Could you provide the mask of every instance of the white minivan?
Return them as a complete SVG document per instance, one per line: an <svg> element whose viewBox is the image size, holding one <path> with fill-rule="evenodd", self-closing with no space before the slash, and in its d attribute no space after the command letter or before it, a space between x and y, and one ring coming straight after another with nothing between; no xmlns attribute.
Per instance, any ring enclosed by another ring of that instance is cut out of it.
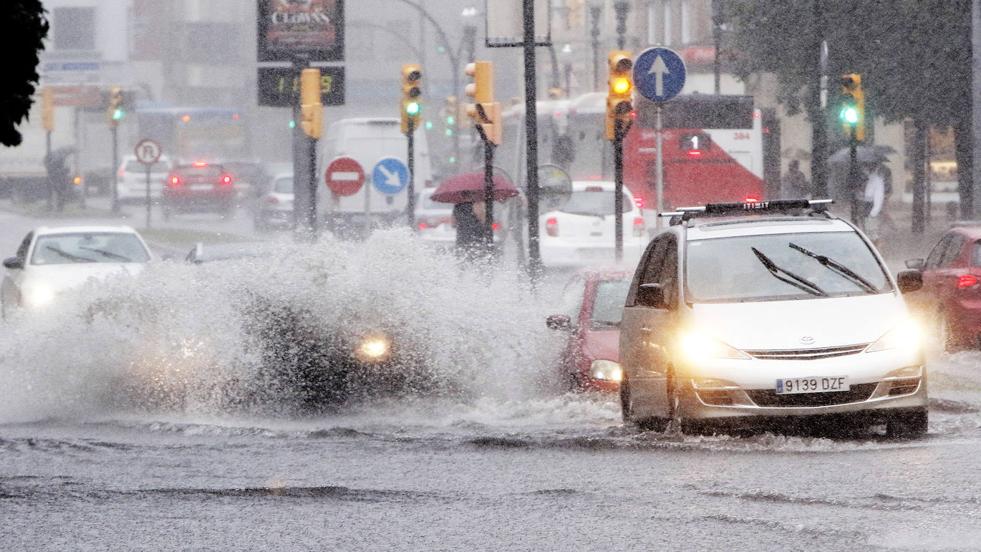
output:
<svg viewBox="0 0 981 552"><path fill-rule="evenodd" d="M408 202L408 189L394 195L383 194L372 185L371 176L374 168L380 160L391 157L406 162L408 142L400 127L400 120L396 118L350 118L337 121L328 127L318 154L318 181L323 182L326 169L330 162L339 157L351 157L361 164L365 174L365 184L356 194L348 196L335 196L324 185L318 186L318 211L327 228L337 234L344 235L363 236L368 229L404 221ZM414 185L417 192L432 185L432 170L425 130L415 132L415 172Z"/></svg>
<svg viewBox="0 0 981 552"><path fill-rule="evenodd" d="M928 417L927 374L918 325L909 314L902 294L922 288L922 277L917 271L903 271L893 280L877 250L856 227L824 210L825 201L790 200L745 204L717 204L679 212L672 225L652 240L638 266L626 301L619 337L623 379L620 389L624 421L661 429L672 422L681 427L719 423L759 425L768 419L823 417L867 424L885 423L891 436L914 436L926 433Z"/></svg>

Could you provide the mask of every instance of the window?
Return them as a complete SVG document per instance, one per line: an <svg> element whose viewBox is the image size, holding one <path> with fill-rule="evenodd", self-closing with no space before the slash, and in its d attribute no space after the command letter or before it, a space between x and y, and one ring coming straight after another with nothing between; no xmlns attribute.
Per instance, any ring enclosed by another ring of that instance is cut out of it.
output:
<svg viewBox="0 0 981 552"><path fill-rule="evenodd" d="M598 282L591 315L592 328L600 328L619 325L622 318L623 308L630 284L629 280L606 280Z"/></svg>
<svg viewBox="0 0 981 552"><path fill-rule="evenodd" d="M52 19L55 50L79 50L90 51L95 50L95 7L67 7L65 8L53 8L52 13Z"/></svg>
<svg viewBox="0 0 981 552"><path fill-rule="evenodd" d="M972 257L971 266L976 267L981 267L981 241L977 241L979 242L975 242Z"/></svg>
<svg viewBox="0 0 981 552"><path fill-rule="evenodd" d="M33 238L33 232L27 234L17 250L16 257L22 260L26 261L27 253Z"/></svg>
<svg viewBox="0 0 981 552"><path fill-rule="evenodd" d="M635 301L637 288L642 284L656 283L661 284L665 298L670 308L674 308L677 301L678 263L677 240L674 235L666 235L657 239L649 246L647 255L640 264L628 297L627 305L633 305Z"/></svg>
<svg viewBox="0 0 981 552"><path fill-rule="evenodd" d="M134 234L118 233L92 233L88 234L60 234L40 236L33 253L31 262L35 265L67 264L76 263L141 263L149 261L149 255L140 240Z"/></svg>
<svg viewBox="0 0 981 552"><path fill-rule="evenodd" d="M939 267L944 268L952 266L960 255L965 239L962 235L955 234L950 241L943 255L940 260Z"/></svg>
<svg viewBox="0 0 981 552"><path fill-rule="evenodd" d="M933 248L928 256L926 263L927 268L936 268L939 264L941 257L942 257L947 246L950 242L953 236L952 234L947 234L939 241L937 245Z"/></svg>

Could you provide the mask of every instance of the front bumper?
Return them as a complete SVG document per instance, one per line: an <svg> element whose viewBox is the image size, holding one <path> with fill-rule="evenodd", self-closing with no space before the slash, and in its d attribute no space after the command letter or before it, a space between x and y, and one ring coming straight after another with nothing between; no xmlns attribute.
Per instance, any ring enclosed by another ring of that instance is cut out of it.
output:
<svg viewBox="0 0 981 552"><path fill-rule="evenodd" d="M921 356L893 350L871 353L861 353L820 360L716 360L711 367L688 368L680 374L679 383L681 391L679 408L683 417L691 419L711 419L753 416L774 417L807 416L926 408L928 404L926 367ZM805 377L847 376L850 387L849 391L797 394L776 394L776 381L781 378Z"/></svg>

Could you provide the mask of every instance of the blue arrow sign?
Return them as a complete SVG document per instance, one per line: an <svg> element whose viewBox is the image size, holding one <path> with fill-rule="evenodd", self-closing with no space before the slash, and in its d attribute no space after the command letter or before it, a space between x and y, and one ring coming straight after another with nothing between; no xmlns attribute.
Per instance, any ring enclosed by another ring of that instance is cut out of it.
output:
<svg viewBox="0 0 981 552"><path fill-rule="evenodd" d="M678 53L668 48L655 47L642 52L638 57L634 65L634 85L643 96L654 102L664 102L673 98L681 92L684 87L687 73L685 63Z"/></svg>
<svg viewBox="0 0 981 552"><path fill-rule="evenodd" d="M379 192L389 195L394 195L399 193L407 186L410 176L407 166L399 159L390 157L381 159L374 167L372 173L372 184Z"/></svg>

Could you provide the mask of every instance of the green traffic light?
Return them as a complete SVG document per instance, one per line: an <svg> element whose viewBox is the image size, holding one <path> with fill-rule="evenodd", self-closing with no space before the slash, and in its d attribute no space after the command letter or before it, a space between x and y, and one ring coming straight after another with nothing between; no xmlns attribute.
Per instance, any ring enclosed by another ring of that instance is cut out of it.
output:
<svg viewBox="0 0 981 552"><path fill-rule="evenodd" d="M431 130L433 127L432 121L426 121L425 124L425 129L427 130Z"/></svg>
<svg viewBox="0 0 981 552"><path fill-rule="evenodd" d="M451 115L452 116L447 116L446 120L446 124L449 125L454 125L455 123L455 117Z"/></svg>
<svg viewBox="0 0 981 552"><path fill-rule="evenodd" d="M454 133L452 129L448 128L445 131L445 135L448 137L452 137Z"/></svg>
<svg viewBox="0 0 981 552"><path fill-rule="evenodd" d="M414 116L418 115L421 111L421 105L417 102L408 102L405 107L406 113L410 116Z"/></svg>
<svg viewBox="0 0 981 552"><path fill-rule="evenodd" d="M125 111L121 108L117 108L113 111L112 115L112 119L115 121L119 121L123 119L125 115Z"/></svg>
<svg viewBox="0 0 981 552"><path fill-rule="evenodd" d="M846 124L853 125L858 124L859 117L858 110L853 106L848 105L842 108L840 115L841 120Z"/></svg>
<svg viewBox="0 0 981 552"><path fill-rule="evenodd" d="M294 129L296 128L296 124L295 120L290 120L289 123L289 127L290 129Z"/></svg>

